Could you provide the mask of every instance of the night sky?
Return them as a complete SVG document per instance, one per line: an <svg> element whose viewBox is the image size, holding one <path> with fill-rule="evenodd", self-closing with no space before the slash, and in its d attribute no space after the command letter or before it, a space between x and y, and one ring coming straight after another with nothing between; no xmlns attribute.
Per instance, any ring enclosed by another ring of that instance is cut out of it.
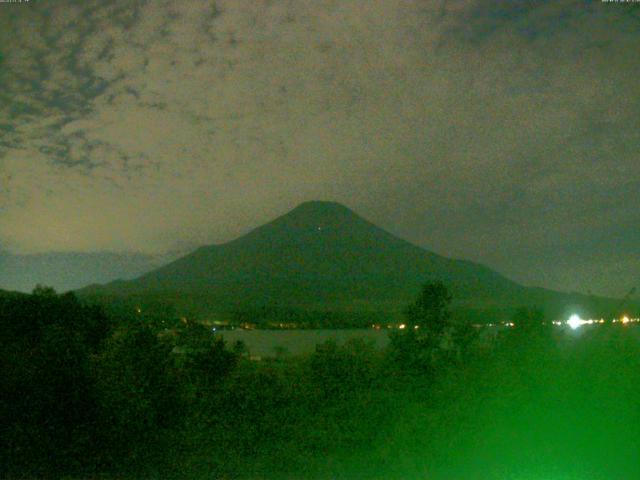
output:
<svg viewBox="0 0 640 480"><path fill-rule="evenodd" d="M0 3L0 250L16 254L56 252L114 252L159 255L232 239L310 199L336 200L387 230L442 255L479 261L524 284L621 296L640 281L640 4L566 1L424 0L366 0L94 1L33 1L26 3Z"/></svg>

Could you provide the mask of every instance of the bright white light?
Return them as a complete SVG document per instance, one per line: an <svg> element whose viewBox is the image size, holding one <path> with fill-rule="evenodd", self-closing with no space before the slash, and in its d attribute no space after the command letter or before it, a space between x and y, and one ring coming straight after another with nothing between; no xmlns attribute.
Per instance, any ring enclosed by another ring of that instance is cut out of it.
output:
<svg viewBox="0 0 640 480"><path fill-rule="evenodd" d="M578 328L582 325L586 323L589 323L584 320L583 320L576 314L571 315L571 316L567 322L567 326L568 325L574 330Z"/></svg>

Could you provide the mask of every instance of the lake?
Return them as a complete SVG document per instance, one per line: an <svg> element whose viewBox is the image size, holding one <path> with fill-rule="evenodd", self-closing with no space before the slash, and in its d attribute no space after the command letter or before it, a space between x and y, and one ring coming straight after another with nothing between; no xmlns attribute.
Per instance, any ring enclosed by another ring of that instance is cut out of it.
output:
<svg viewBox="0 0 640 480"><path fill-rule="evenodd" d="M233 330L219 330L215 336L222 336L230 348L238 339L244 342L252 356L265 357L275 356L280 349L284 354L295 355L312 353L317 345L329 340L334 340L337 344L341 345L351 339L361 338L373 344L376 348L383 349L389 344L389 334L392 330L358 329L334 329L266 330L247 330L238 328ZM559 336L558 341L571 343L577 340L583 335L600 328L598 325L587 325L574 332L568 327L563 325L562 327L556 327L556 332ZM500 326L482 328L480 337L489 341L506 327ZM634 329L630 335L638 336L638 332Z"/></svg>
<svg viewBox="0 0 640 480"><path fill-rule="evenodd" d="M314 352L316 345L332 339L339 345L352 339L361 338L372 343L376 347L382 349L389 345L388 330L362 329L340 329L296 330L253 330L235 329L219 331L215 334L223 337L230 347L239 339L244 342L252 356L267 357L276 355L277 351L281 349L286 354L297 355Z"/></svg>

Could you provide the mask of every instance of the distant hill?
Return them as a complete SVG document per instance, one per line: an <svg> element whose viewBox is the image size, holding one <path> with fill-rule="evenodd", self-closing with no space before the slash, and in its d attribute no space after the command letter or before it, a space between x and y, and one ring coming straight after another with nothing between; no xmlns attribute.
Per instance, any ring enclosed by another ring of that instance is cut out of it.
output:
<svg viewBox="0 0 640 480"><path fill-rule="evenodd" d="M506 316L517 305L539 305L557 316L563 308L612 308L615 301L521 286L487 267L470 261L449 259L419 247L397 237L367 221L346 207L337 203L313 201L301 204L290 212L228 243L203 247L177 260L132 280L92 286L82 289L79 294L95 298L128 298L144 304L156 301L169 303L181 312L202 315L263 307L311 310L400 312L405 305L414 298L425 280L442 279L452 290L458 310L472 311L481 315L491 311L491 316Z"/></svg>
<svg viewBox="0 0 640 480"><path fill-rule="evenodd" d="M0 299L9 298L14 297L25 296L25 294L20 292L10 291L0 289Z"/></svg>
<svg viewBox="0 0 640 480"><path fill-rule="evenodd" d="M92 283L105 283L119 278L133 279L163 264L163 259L148 255L133 253L120 253L104 252L92 253L70 252L58 252L24 255L18 255L0 251L0 287L7 289L25 292L31 292L38 283L44 285L51 286L60 292L76 289Z"/></svg>

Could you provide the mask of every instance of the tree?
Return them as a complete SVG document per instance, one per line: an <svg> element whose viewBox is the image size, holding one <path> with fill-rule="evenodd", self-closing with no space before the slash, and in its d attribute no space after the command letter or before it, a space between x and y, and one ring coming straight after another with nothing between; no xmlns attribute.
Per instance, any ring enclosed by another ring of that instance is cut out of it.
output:
<svg viewBox="0 0 640 480"><path fill-rule="evenodd" d="M46 286L41 284L37 284L35 288L33 289L32 294L33 296L42 297L47 297L52 298L56 297L56 292L54 288L49 286Z"/></svg>
<svg viewBox="0 0 640 480"><path fill-rule="evenodd" d="M162 449L167 447L162 443L170 439L169 430L181 421L181 416L175 382L170 372L171 345L160 340L150 327L142 322L121 325L104 344L101 352L93 359L97 394L101 422L95 436L96 454L101 462L111 468L121 469L155 467L161 465Z"/></svg>
<svg viewBox="0 0 640 480"><path fill-rule="evenodd" d="M413 328L417 326L425 334L442 335L450 322L450 314L449 307L452 300L452 297L446 286L440 281L433 281L425 284L416 300L406 308L404 313L407 320L407 324L409 328Z"/></svg>
<svg viewBox="0 0 640 480"><path fill-rule="evenodd" d="M246 344L247 343L242 340L236 340L233 344L232 349L233 353L238 357L246 356L250 353Z"/></svg>
<svg viewBox="0 0 640 480"><path fill-rule="evenodd" d="M83 305L70 293L58 295L50 288L37 286L32 295L9 297L0 303L0 324L3 342L0 352L0 469L0 478L24 477L56 478L66 475L79 475L86 468L91 468L93 445L98 408L92 374L91 361L109 332L108 320L98 308Z"/></svg>
<svg viewBox="0 0 640 480"><path fill-rule="evenodd" d="M404 312L406 320L405 329L390 333L392 355L402 367L424 372L433 370L439 361L449 357L446 353L454 347L451 343L455 329L452 323L449 308L452 298L446 286L440 281L425 283L415 301L406 308Z"/></svg>

